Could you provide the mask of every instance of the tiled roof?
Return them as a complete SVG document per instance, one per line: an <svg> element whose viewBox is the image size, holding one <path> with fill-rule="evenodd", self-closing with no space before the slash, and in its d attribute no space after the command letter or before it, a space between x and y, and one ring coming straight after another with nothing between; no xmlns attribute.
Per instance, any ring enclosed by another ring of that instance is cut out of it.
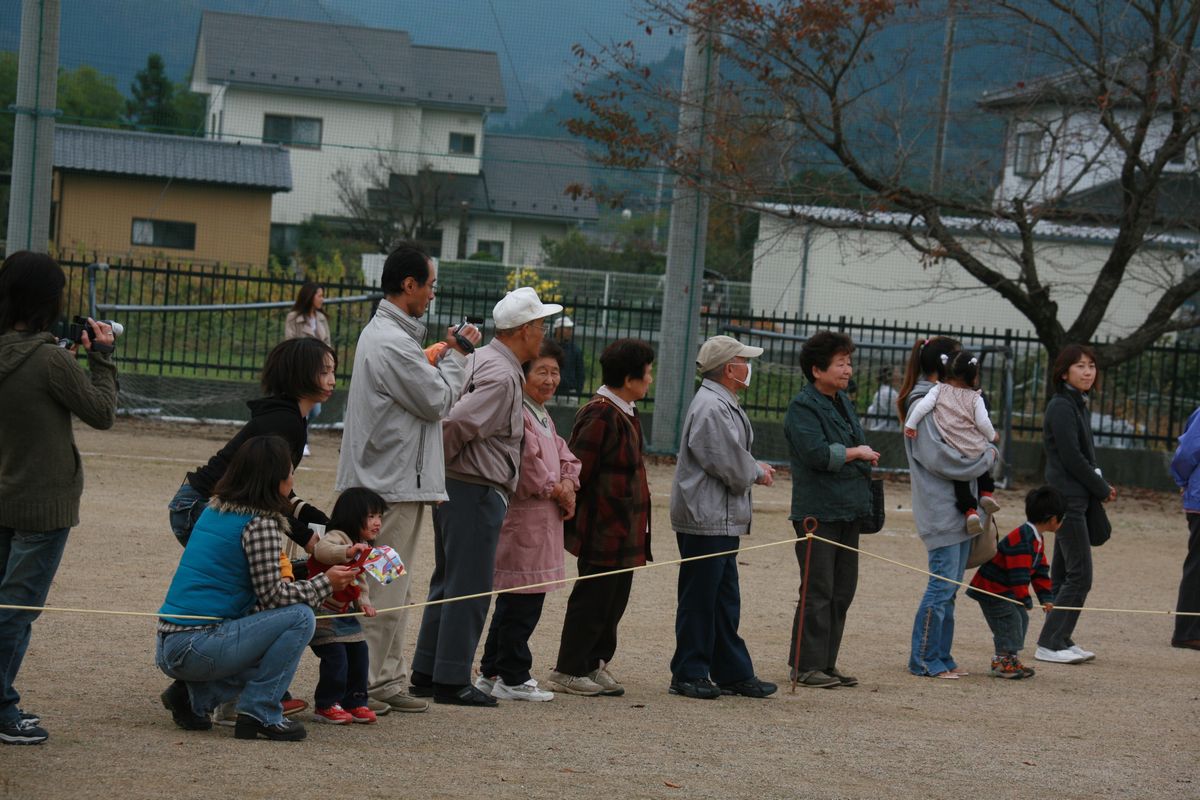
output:
<svg viewBox="0 0 1200 800"><path fill-rule="evenodd" d="M833 228L856 228L894 230L898 228L924 230L924 226L914 214L902 212L869 211L810 205L792 205L765 202L753 204L756 208L776 216ZM1050 240L1104 243L1108 244L1116 241L1119 231L1116 227L1093 224L1068 224L1042 219L1033 226L1033 236ZM942 224L957 232L987 236L1017 237L1020 233L1013 222L992 218L979 218L948 216L941 219ZM1148 243L1175 248L1194 249L1200 246L1200 235L1184 232L1156 234L1148 238Z"/></svg>
<svg viewBox="0 0 1200 800"><path fill-rule="evenodd" d="M581 146L571 141L487 134L485 138L481 174L430 173L423 178L409 175L391 175L390 198L372 189L370 202L374 205L393 204L399 209L408 209L414 196L430 203L434 197L442 209L457 209L465 200L471 213L568 221L595 221L598 217L596 202L590 198L571 199L566 193L567 186L574 184L588 186L590 182L588 163Z"/></svg>
<svg viewBox="0 0 1200 800"><path fill-rule="evenodd" d="M208 83L247 85L284 91L353 97L370 101L472 108L503 111L506 103L498 56L495 52L413 45L406 31L204 11L194 64Z"/></svg>
<svg viewBox="0 0 1200 800"><path fill-rule="evenodd" d="M281 146L241 144L192 137L100 128L56 125L53 166L58 169L251 187L276 191L290 191L292 186L289 153Z"/></svg>
<svg viewBox="0 0 1200 800"><path fill-rule="evenodd" d="M598 212L595 200L590 198L572 199L565 191L574 183L588 188L591 184L588 161L583 146L573 141L489 134L485 136L483 146L483 173L486 185L487 210L505 216L525 216L579 220L597 220Z"/></svg>

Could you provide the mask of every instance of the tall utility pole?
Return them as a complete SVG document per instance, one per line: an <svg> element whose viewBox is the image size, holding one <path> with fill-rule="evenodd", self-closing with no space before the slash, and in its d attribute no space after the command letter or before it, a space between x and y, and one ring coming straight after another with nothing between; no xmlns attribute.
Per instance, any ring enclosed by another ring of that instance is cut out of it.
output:
<svg viewBox="0 0 1200 800"><path fill-rule="evenodd" d="M708 198L682 175L677 175L674 184L668 236L665 283L657 357L657 374L651 442L652 450L671 453L677 449L683 420L692 395L695 378L695 355L698 349L699 315L703 277L708 216ZM700 154L697 180L701 182L711 166L713 107L717 89L717 55L712 48L713 32L707 29L704 20L696 20L689 30L685 51L677 144L679 152Z"/></svg>
<svg viewBox="0 0 1200 800"><path fill-rule="evenodd" d="M26 249L45 253L50 239L49 220L50 212L58 63L60 0L23 0L14 129L13 162L6 249L8 253Z"/></svg>
<svg viewBox="0 0 1200 800"><path fill-rule="evenodd" d="M948 0L946 13L945 34L938 102L938 116L930 184L930 191L936 193L941 191L943 181L945 144L948 121L952 75L954 44L956 29L956 0Z"/></svg>

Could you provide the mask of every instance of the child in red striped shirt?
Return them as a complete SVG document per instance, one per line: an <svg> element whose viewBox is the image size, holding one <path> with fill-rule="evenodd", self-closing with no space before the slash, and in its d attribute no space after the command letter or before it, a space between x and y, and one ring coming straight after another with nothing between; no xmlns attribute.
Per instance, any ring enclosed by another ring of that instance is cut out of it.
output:
<svg viewBox="0 0 1200 800"><path fill-rule="evenodd" d="M996 556L980 567L972 579L967 594L978 602L994 637L995 651L990 672L993 677L1016 679L1034 676L1034 670L1023 665L1018 656L1023 647L1028 626L1028 612L1033 606L1029 588L1031 584L1045 613L1053 607L1053 593L1043 537L1044 533L1058 531L1066 510L1066 502L1061 493L1051 486L1041 486L1030 491L1025 498L1026 522L998 541Z"/></svg>

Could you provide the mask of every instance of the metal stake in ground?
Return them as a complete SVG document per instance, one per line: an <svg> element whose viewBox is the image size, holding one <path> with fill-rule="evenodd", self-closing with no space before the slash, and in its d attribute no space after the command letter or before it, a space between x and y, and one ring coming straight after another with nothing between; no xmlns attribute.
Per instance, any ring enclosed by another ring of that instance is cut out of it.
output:
<svg viewBox="0 0 1200 800"><path fill-rule="evenodd" d="M806 545L799 604L795 642L794 657L791 674L791 690L794 694L798 679L805 606L807 591L811 550L813 542L813 538L818 526L816 518L809 516L804 519L803 524L806 537Z"/></svg>

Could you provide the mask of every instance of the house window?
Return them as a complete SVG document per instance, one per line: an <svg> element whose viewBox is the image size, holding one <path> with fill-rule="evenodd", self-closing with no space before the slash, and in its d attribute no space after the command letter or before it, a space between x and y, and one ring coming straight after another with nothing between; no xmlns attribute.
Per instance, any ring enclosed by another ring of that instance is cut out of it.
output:
<svg viewBox="0 0 1200 800"><path fill-rule="evenodd" d="M475 155L475 136L470 134L451 132L449 135L449 153L457 155Z"/></svg>
<svg viewBox="0 0 1200 800"><path fill-rule="evenodd" d="M270 228L270 253L280 258L285 258L296 252L299 248L300 225L272 224Z"/></svg>
<svg viewBox="0 0 1200 800"><path fill-rule="evenodd" d="M187 222L141 219L135 218L132 223L131 242L135 245L186 250L195 250L196 224Z"/></svg>
<svg viewBox="0 0 1200 800"><path fill-rule="evenodd" d="M1019 176L1028 178L1037 177L1044 169L1042 148L1043 136L1042 131L1027 131L1016 134L1014 160L1014 173Z"/></svg>
<svg viewBox="0 0 1200 800"><path fill-rule="evenodd" d="M264 116L263 143L275 143L297 148L320 149L322 136L322 120L317 118L275 115L268 114Z"/></svg>
<svg viewBox="0 0 1200 800"><path fill-rule="evenodd" d="M477 240L476 253L484 254L500 262L504 261L504 242L500 240Z"/></svg>

